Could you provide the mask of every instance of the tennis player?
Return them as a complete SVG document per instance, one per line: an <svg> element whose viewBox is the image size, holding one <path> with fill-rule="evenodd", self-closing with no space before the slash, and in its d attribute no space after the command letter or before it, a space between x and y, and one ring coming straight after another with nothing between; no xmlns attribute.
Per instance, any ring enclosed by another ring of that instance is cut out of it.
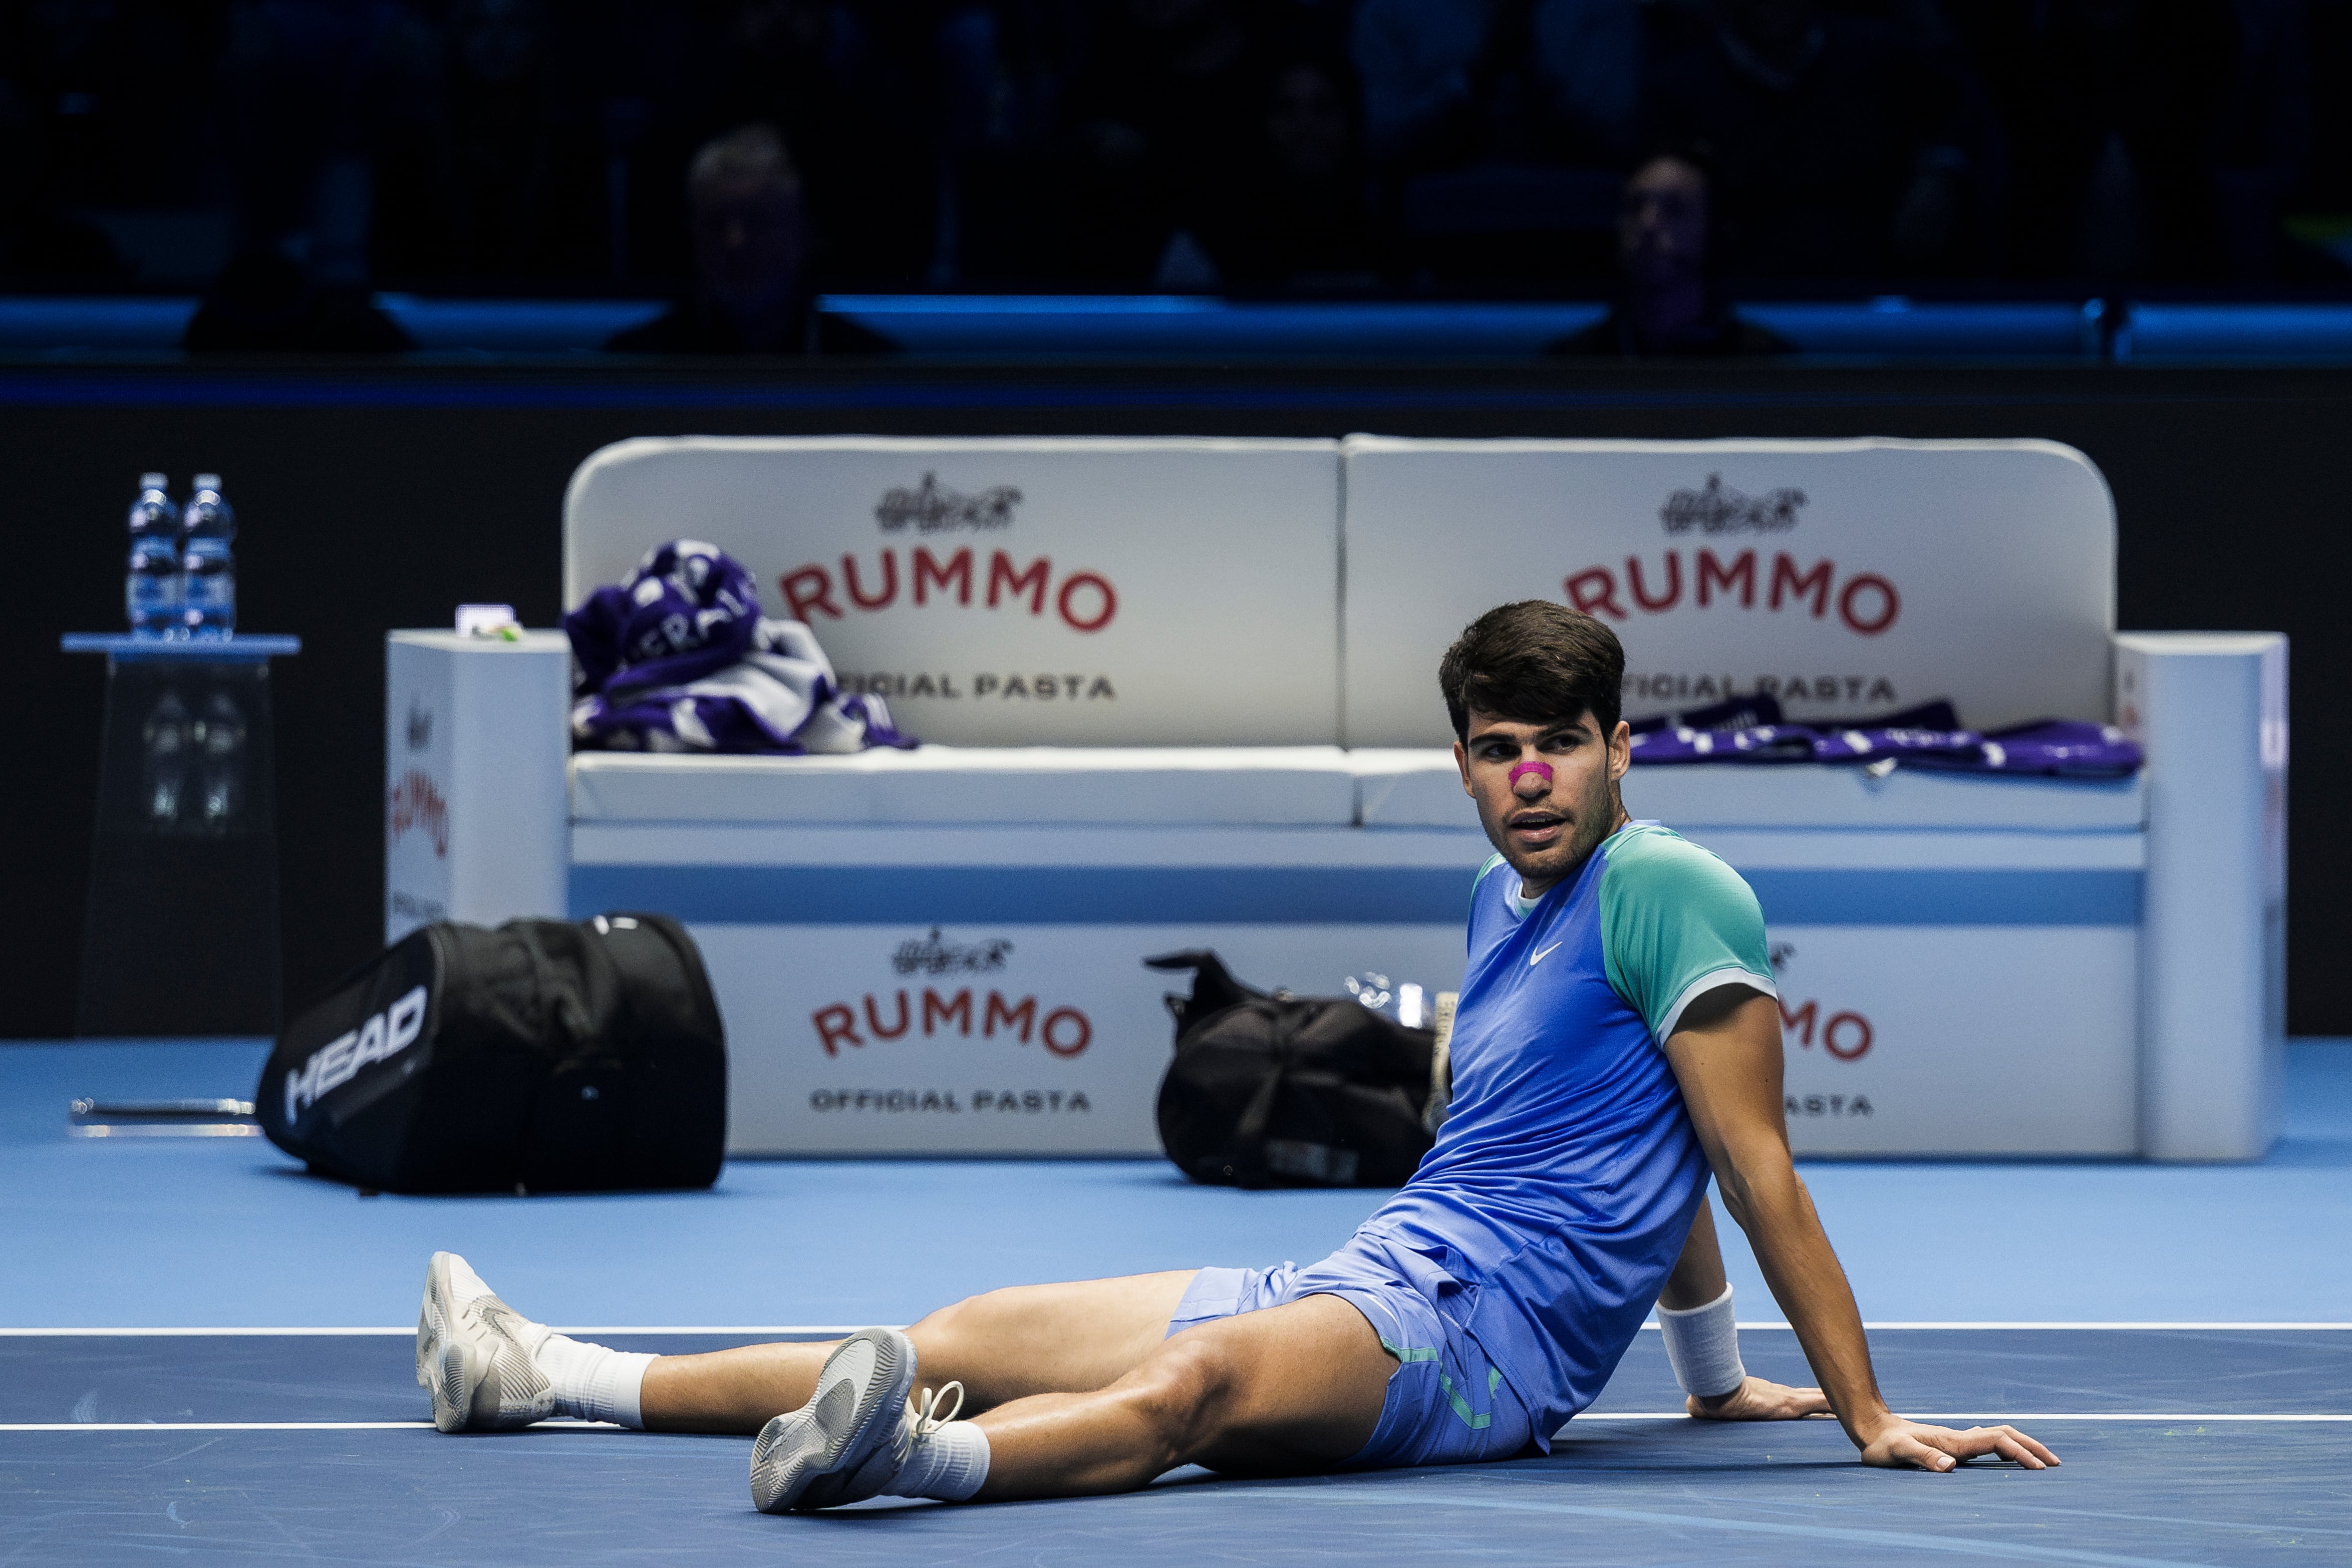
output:
<svg viewBox="0 0 2352 1568"><path fill-rule="evenodd" d="M1445 653L1439 672L1464 784L1496 849L1471 889L1467 967L1454 1028L1452 1115L1415 1174L1332 1256L1305 1267L1214 1268L994 1291L937 1311L905 1331L871 1327L835 1343L782 1343L666 1358L625 1353L558 1335L509 1310L457 1257L436 1253L428 1269L415 1364L443 1431L515 1427L558 1414L658 1430L756 1433L750 1486L762 1510L814 1510L884 1495L982 1501L1125 1491L1187 1463L1250 1476L1472 1462L1546 1451L1557 1428L1596 1397L1654 1305L1694 1416L1762 1420L1834 1413L1866 1464L1941 1470L1986 1456L2037 1469L2058 1462L2043 1445L2007 1426L1958 1431L1902 1419L1882 1400L1851 1289L1790 1155L1783 1118L1780 1021L1758 901L1735 871L1663 826L1631 821L1620 797L1631 742L1619 712L1623 653L1608 626L1560 605L1530 600L1488 611ZM1822 1385L1800 1390L1745 1374L1706 1191L1711 1173Z"/></svg>

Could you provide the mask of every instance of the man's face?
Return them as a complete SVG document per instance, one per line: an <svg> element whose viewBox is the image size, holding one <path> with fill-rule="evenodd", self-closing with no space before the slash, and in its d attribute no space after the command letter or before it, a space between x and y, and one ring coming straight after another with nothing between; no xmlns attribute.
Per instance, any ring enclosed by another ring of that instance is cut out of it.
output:
<svg viewBox="0 0 2352 1568"><path fill-rule="evenodd" d="M1275 83L1267 118L1267 132L1277 161L1292 176L1309 179L1328 176L1340 167L1348 152L1349 113L1339 89L1319 68L1303 65L1286 71Z"/></svg>
<svg viewBox="0 0 2352 1568"><path fill-rule="evenodd" d="M721 307L755 308L792 298L801 283L803 231L800 195L797 186L777 179L740 184L712 183L691 192L697 278L704 297Z"/></svg>
<svg viewBox="0 0 2352 1568"><path fill-rule="evenodd" d="M1674 157L1659 157L1637 171L1625 188L1619 226L1621 250L1626 273L1646 283L1660 285L1701 274L1706 265L1707 190L1705 176L1694 165Z"/></svg>
<svg viewBox="0 0 2352 1568"><path fill-rule="evenodd" d="M1475 803L1486 835L1518 874L1530 896L1574 872L1624 818L1616 786L1630 763L1630 729L1621 721L1605 738L1589 713L1568 721L1532 724L1471 710L1466 738L1454 748L1467 792Z"/></svg>

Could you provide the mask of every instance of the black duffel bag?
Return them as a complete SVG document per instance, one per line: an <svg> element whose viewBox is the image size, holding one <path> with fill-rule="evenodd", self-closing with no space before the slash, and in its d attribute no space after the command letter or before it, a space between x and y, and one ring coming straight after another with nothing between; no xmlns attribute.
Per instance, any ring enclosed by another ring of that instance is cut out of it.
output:
<svg viewBox="0 0 2352 1568"><path fill-rule="evenodd" d="M1153 969L1193 971L1192 994L1165 998L1177 1023L1175 1055L1160 1088L1156 1115L1162 1145L1171 1162L1195 1182L1254 1188L1278 1186L1394 1186L1406 1182L1433 1141L1431 1106L1443 1104L1443 1086L1432 1087L1440 1062L1433 1031L1407 1027L1349 997L1302 998L1260 992L1234 979L1213 952L1190 951L1145 960Z"/></svg>
<svg viewBox="0 0 2352 1568"><path fill-rule="evenodd" d="M717 1180L725 1144L726 1062L722 1024L698 950L680 924L664 915L614 913L581 922L518 919L495 929L444 921L419 929L350 975L280 1034L255 1096L257 1116L271 1141L320 1173L367 1188L410 1193L702 1187Z"/></svg>

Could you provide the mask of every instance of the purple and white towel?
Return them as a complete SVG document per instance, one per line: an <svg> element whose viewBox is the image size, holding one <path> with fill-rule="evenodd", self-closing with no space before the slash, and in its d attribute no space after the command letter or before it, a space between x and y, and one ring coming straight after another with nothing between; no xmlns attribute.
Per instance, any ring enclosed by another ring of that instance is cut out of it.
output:
<svg viewBox="0 0 2352 1568"><path fill-rule="evenodd" d="M2124 777L2137 771L2144 760L2141 749L2115 727L2068 720L2042 720L1986 733L1962 729L1949 702L1939 700L1869 721L1802 725L1785 723L1776 699L1765 694L1685 712L1631 721L1633 763L1655 765L1720 762L1759 763L1810 762L1888 767L1898 765L1981 773L2092 778Z"/></svg>
<svg viewBox="0 0 2352 1568"><path fill-rule="evenodd" d="M585 749L782 754L848 753L877 746L911 748L919 742L895 730L881 698L841 695L832 667L807 625L761 616L754 580L740 564L710 543L678 539L656 548L619 585L600 587L563 619L580 672L571 722L576 745Z"/></svg>

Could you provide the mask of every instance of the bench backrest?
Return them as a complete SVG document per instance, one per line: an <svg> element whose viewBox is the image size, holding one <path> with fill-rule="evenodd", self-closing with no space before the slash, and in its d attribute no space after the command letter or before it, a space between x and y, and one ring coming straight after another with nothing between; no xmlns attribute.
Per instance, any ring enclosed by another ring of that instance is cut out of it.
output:
<svg viewBox="0 0 2352 1568"><path fill-rule="evenodd" d="M1350 746L1441 744L1452 739L1434 680L1439 657L1469 619L1499 602L1537 596L1575 604L1614 626L1628 652L1625 713L1673 711L1762 689L1778 694L1794 721L1883 714L1937 697L1952 699L1964 723L1983 728L2043 716L2108 719L2115 592L2115 510L2102 476L2079 451L2044 441L1421 441L1355 437L1345 443L1344 738Z"/></svg>
<svg viewBox="0 0 2352 1568"><path fill-rule="evenodd" d="M1675 710L1762 689L1799 721L1876 715L1947 696L1968 724L1988 727L2044 715L2107 719L2116 577L2114 506L2097 468L2073 448L2044 441L1427 441L1358 436L1345 441L1190 439L644 438L604 448L576 472L566 500L566 603L624 575L653 543L679 535L715 542L751 568L769 613L808 620L850 688L885 694L905 729L956 745L1443 744L1451 739L1433 677L1442 650L1475 614L1509 598L1545 597L1578 605L1613 625L1628 647L1627 714Z"/></svg>
<svg viewBox="0 0 2352 1568"><path fill-rule="evenodd" d="M1338 443L1321 440L756 438L693 437L627 440L597 452L575 473L565 504L566 604L621 577L657 542L681 536L710 541L745 563L760 585L765 613L807 620L848 687L886 695L901 727L930 741L961 744L1328 744L1338 740Z"/></svg>

